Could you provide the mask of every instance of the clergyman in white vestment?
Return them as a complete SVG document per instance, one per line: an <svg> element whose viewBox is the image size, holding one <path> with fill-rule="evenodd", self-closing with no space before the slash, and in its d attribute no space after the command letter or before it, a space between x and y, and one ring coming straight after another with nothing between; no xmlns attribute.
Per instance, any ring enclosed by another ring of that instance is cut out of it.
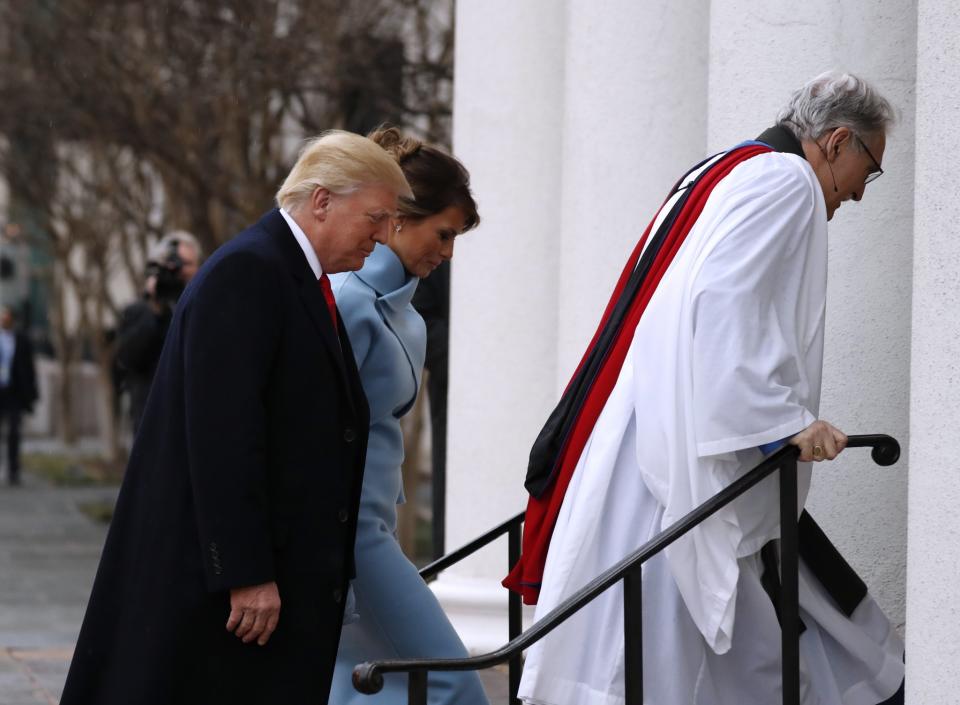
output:
<svg viewBox="0 0 960 705"><path fill-rule="evenodd" d="M643 313L616 383L578 460L550 541L536 615L540 619L558 603L759 462L768 446L784 440L800 446L802 461L832 459L842 450L847 437L828 423L818 422L827 280L827 222L844 200L862 198L866 182L878 175L893 109L868 84L848 74L822 74L796 92L778 118L778 128L797 148L763 153L738 164L714 189ZM781 701L780 628L772 600L761 584L760 548L779 536L778 480L775 474L643 566L644 704L649 705L773 705ZM903 642L868 593L850 616L842 612L801 560L799 590L801 622L801 700L804 705L875 705L902 701ZM520 698L533 705L618 705L624 702L623 587L618 583L528 651ZM800 510L810 486L811 465L799 465Z"/></svg>

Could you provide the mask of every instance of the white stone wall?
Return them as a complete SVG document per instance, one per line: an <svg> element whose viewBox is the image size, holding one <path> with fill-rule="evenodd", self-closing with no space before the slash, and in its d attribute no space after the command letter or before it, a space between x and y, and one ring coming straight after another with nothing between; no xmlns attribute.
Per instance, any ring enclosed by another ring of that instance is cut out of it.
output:
<svg viewBox="0 0 960 705"><path fill-rule="evenodd" d="M907 569L907 702L911 705L941 705L958 702L960 690L960 613L957 608L957 592L960 581L960 465L956 448L960 426L960 205L952 177L960 143L955 133L960 114L960 20L955 3L921 1L919 5L917 71L915 228L913 260L912 381L910 415L909 539Z"/></svg>

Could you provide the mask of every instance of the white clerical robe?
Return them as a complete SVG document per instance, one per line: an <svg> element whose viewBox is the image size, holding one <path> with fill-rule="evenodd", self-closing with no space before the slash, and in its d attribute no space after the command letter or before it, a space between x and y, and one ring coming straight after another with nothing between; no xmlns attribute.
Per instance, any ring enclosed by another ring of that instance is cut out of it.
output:
<svg viewBox="0 0 960 705"><path fill-rule="evenodd" d="M773 152L745 160L717 185L642 316L621 373L583 452L566 493L549 548L536 616L540 618L564 599L762 460L757 446L795 434L817 419L821 377L827 265L826 216L822 191L809 164L796 155ZM644 702L648 705L772 705L780 701L780 629L772 603L761 585L760 547L779 536L778 480L773 475L643 566ZM903 643L869 595L848 619L801 563L800 574L802 702L806 705L877 705L896 691L903 677ZM535 705L618 705L623 702L623 628L622 587L616 585L528 651L520 697ZM810 466L799 467L799 514L809 489Z"/></svg>

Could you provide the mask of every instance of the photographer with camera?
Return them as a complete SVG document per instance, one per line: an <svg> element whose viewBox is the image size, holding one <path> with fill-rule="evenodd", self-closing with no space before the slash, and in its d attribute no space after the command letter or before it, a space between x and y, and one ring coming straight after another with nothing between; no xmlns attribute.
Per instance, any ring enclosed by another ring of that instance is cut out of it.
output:
<svg viewBox="0 0 960 705"><path fill-rule="evenodd" d="M146 269L146 276L142 299L128 306L122 313L117 333L116 363L122 378L123 387L130 393L130 411L133 431L136 433L175 306L186 286L196 273L201 259L201 248L196 238L186 231L174 231L162 238L152 250Z"/></svg>

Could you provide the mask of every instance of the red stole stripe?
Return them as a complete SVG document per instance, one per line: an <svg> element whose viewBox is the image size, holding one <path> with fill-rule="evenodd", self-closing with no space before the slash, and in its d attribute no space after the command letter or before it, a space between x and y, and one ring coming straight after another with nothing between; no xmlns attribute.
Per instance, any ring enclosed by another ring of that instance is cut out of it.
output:
<svg viewBox="0 0 960 705"><path fill-rule="evenodd" d="M616 383L639 321L652 295L698 217L715 186L738 164L756 155L772 151L770 147L756 143L729 151L699 177L655 258L652 266L630 306L622 326L608 352L599 373L589 391L562 449L555 481L539 498L530 496L526 513L521 558L503 581L504 586L522 594L524 603L533 604L537 602L550 540L565 493L584 447L605 404ZM596 332L574 375L580 370L608 322L611 314L638 262L653 225L651 221L629 259L619 279Z"/></svg>

